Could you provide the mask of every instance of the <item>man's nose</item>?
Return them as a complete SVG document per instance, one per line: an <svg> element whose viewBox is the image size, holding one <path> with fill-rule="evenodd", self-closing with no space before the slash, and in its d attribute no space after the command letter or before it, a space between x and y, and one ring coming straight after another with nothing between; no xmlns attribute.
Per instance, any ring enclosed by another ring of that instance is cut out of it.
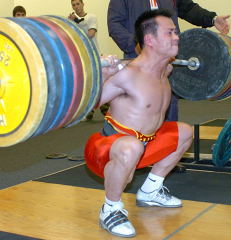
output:
<svg viewBox="0 0 231 240"><path fill-rule="evenodd" d="M178 33L174 33L174 39L180 40L179 39L179 34Z"/></svg>

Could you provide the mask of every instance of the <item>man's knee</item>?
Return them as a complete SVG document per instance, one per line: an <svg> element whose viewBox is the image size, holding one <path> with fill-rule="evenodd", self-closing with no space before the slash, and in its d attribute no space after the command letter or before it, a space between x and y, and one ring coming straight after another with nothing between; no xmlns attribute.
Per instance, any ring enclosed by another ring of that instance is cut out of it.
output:
<svg viewBox="0 0 231 240"><path fill-rule="evenodd" d="M179 125L178 124L179 128L179 143L183 144L187 142L191 143L190 142L192 141L193 137L193 130L192 126L189 125L185 123L178 123Z"/></svg>
<svg viewBox="0 0 231 240"><path fill-rule="evenodd" d="M115 159L125 166L129 166L130 165L131 167L137 164L144 151L144 147L142 143L137 139L135 137L131 137L127 136L129 137L123 137L123 139L120 139L113 143L110 153L110 159Z"/></svg>

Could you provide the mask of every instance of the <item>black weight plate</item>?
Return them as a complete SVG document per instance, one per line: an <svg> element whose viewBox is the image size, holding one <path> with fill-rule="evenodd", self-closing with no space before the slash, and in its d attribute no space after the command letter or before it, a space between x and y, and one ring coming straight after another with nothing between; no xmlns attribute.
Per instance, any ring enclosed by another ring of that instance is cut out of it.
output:
<svg viewBox="0 0 231 240"><path fill-rule="evenodd" d="M179 52L177 58L187 60L193 57L198 58L200 62L200 67L196 70L191 70L186 66L175 66L170 77L170 82L174 92L181 97L190 100L203 100L212 98L223 92L228 83L231 69L231 59L228 46L219 34L213 32L206 29L191 29L184 32L180 35L180 39Z"/></svg>
<svg viewBox="0 0 231 240"><path fill-rule="evenodd" d="M224 126L224 127L220 133L216 142L213 149L213 153L212 160L215 165L221 167L225 166L227 162L231 159L231 119L229 120L228 120Z"/></svg>
<svg viewBox="0 0 231 240"><path fill-rule="evenodd" d="M67 157L69 159L67 160L74 161L84 161L84 156L71 155Z"/></svg>
<svg viewBox="0 0 231 240"><path fill-rule="evenodd" d="M66 158L67 156L67 154L63 153L52 153L50 154L49 154L45 157L48 159L57 159Z"/></svg>

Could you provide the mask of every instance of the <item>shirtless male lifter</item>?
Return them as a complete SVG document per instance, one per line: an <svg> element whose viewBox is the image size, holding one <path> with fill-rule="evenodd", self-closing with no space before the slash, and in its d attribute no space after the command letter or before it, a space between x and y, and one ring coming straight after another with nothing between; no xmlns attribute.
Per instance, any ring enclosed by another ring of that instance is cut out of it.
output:
<svg viewBox="0 0 231 240"><path fill-rule="evenodd" d="M86 143L85 152L85 157L88 168L97 175L104 178L105 195L105 202L101 208L99 218L101 226L110 233L122 237L132 237L136 235L135 229L128 219L128 214L121 199L122 194L128 183L132 181L135 169L152 166L151 170L143 184L138 191L136 197L136 205L142 207L156 206L163 207L182 207L181 200L171 195L169 191L163 184L164 179L179 161L185 152L191 145L193 133L192 127L183 122L164 122L165 114L171 100L171 89L168 78L173 68L169 61L177 55L179 38L176 28L171 18L171 14L165 10L151 10L142 14L137 20L135 26L137 38L142 49L141 54L127 64L120 70L114 60L109 58L114 63L111 67L103 68L104 83L99 105L110 102L110 108L105 118L105 122L102 131L92 135Z"/></svg>

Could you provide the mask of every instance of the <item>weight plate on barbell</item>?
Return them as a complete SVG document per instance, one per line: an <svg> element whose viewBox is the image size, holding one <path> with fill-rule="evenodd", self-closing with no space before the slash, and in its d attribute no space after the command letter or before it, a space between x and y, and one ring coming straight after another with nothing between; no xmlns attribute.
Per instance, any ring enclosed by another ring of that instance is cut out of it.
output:
<svg viewBox="0 0 231 240"><path fill-rule="evenodd" d="M80 28L73 25L74 28L75 26L75 31L79 34L81 35L82 40L86 41L85 42L85 45L89 55L92 57L93 57L94 61L92 64L93 70L93 77L92 82L93 80L93 86L90 99L87 107L86 107L84 112L80 115L79 119L82 119L86 117L91 110L95 107L99 100L101 89L102 91L102 78L101 63L99 54L97 49L93 41L88 38ZM76 119L70 123L69 126L72 126L79 122L79 121L80 120ZM82 36L81 34L82 32Z"/></svg>
<svg viewBox="0 0 231 240"><path fill-rule="evenodd" d="M61 96L57 93L57 97L61 98L60 99L60 103L57 108L55 114L52 118L52 122L44 132L44 133L54 129L58 127L63 120L70 106L72 100L73 92L73 88L74 78L73 74L71 61L63 43L55 31L49 26L34 19L27 19L32 22L33 22L34 26L38 28L39 27L43 34L47 37L47 41L49 41L56 55L56 61L57 66L55 70L56 71L60 71L61 75L61 79L60 77L61 83ZM58 79L52 79L52 84L57 84Z"/></svg>
<svg viewBox="0 0 231 240"><path fill-rule="evenodd" d="M229 160L231 160L231 119L227 121L224 126L218 137L217 141L215 143L213 150L212 160L215 165L219 167L222 167L226 165Z"/></svg>
<svg viewBox="0 0 231 240"><path fill-rule="evenodd" d="M59 24L66 32L70 38L73 42L80 56L82 65L83 67L83 82L84 80L83 87L83 91L81 101L79 106L73 117L67 125L71 122L75 120L79 122L80 121L81 121L83 117L82 116L88 107L91 98L93 86L94 70L93 66L95 61L93 55L88 53L87 49L87 45L85 43L86 39L84 38L88 38L85 34L85 36L81 38L82 34L78 34L75 30L76 26L72 26L73 23L63 18L55 16L43 16L43 17L52 21L55 23ZM85 41L82 40L84 39Z"/></svg>
<svg viewBox="0 0 231 240"><path fill-rule="evenodd" d="M79 106L81 100L83 88L83 74L81 60L78 52L74 44L65 31L57 24L50 20L40 17L33 18L45 24L52 29L63 43L71 62L74 81L73 84L73 93L72 100L70 104L69 109L67 109L65 117L64 117L60 123L56 128L59 128L65 125L65 123L69 122L73 116Z"/></svg>
<svg viewBox="0 0 231 240"><path fill-rule="evenodd" d="M218 101L223 100L227 100L231 95L231 88L230 88L227 90L222 94L214 99L211 100L214 100Z"/></svg>
<svg viewBox="0 0 231 240"><path fill-rule="evenodd" d="M10 146L26 140L32 135L39 125L42 119L45 110L47 99L47 81L45 68L42 57L38 48L27 32L20 26L9 19L0 18L0 53L1 57L0 66L0 141L0 147Z"/></svg>
<svg viewBox="0 0 231 240"><path fill-rule="evenodd" d="M184 32L180 35L179 50L177 58L187 60L193 57L199 59L200 65L199 69L195 70L191 70L186 66L175 66L170 77L170 82L174 92L181 97L190 100L201 100L210 99L217 96L222 93L227 86L230 78L231 67L230 46L223 40L223 36L214 32L204 29L191 29Z"/></svg>
<svg viewBox="0 0 231 240"><path fill-rule="evenodd" d="M81 120L93 109L97 102L98 102L101 89L102 81L102 75L101 71L100 58L97 50L94 44L84 32L83 30L76 25L73 21L63 18L55 16L50 16L59 19L63 21L73 29L74 31L73 33L79 38L78 42L84 42L83 46L91 60L90 65L91 66L93 71L92 78L93 79L89 79L92 83L92 87L91 89L87 89L87 91L91 90L91 92L87 99L89 100L85 100L85 108L80 112L80 116L76 114L72 120L67 126L72 126L79 122ZM89 68L89 65L87 65L87 68ZM88 95L87 93L86 96Z"/></svg>
<svg viewBox="0 0 231 240"><path fill-rule="evenodd" d="M64 47L62 43L53 31L45 25L36 21L32 19L26 18L14 18L12 19L25 29L32 38L40 51L43 58L44 64L46 68L47 77L48 81L48 100L44 116L40 125L36 131L32 136L36 136L46 132L54 128L63 118L70 104L73 92L73 77L71 65L69 58Z"/></svg>

